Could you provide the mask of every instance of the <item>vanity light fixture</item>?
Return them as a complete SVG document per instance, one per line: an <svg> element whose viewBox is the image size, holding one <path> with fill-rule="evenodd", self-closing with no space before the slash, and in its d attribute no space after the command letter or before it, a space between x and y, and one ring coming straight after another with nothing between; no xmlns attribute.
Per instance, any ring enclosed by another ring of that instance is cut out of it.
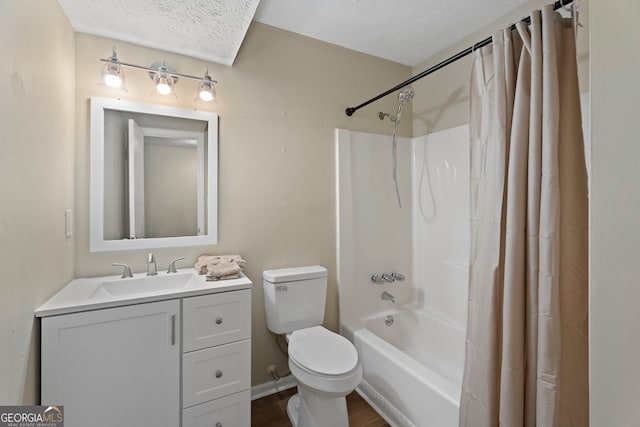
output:
<svg viewBox="0 0 640 427"><path fill-rule="evenodd" d="M125 77L120 63L117 57L117 52L115 47L113 47L112 56L104 60L105 63L102 69L101 76L99 84L107 86L116 89L120 89L126 92Z"/></svg>
<svg viewBox="0 0 640 427"><path fill-rule="evenodd" d="M198 81L198 97L195 99L207 102L216 101L215 85L219 82L211 79L206 68L203 77L199 77L177 73L174 68L163 60L155 62L148 67L122 62L117 58L116 49L117 48L113 47L112 56L108 58L102 58L99 60L105 63L101 75L101 79L99 84L113 88L117 88L126 91L124 83L124 73L121 67L128 67L143 70L148 72L150 77L154 82L156 92L163 95L176 95L175 90L175 85L180 78L192 79Z"/></svg>
<svg viewBox="0 0 640 427"><path fill-rule="evenodd" d="M174 85L179 78L174 76L176 70L170 65L163 60L151 64L150 68L154 70L149 72L150 78L154 81L156 92L162 95L168 95L172 94L176 96L174 88Z"/></svg>
<svg viewBox="0 0 640 427"><path fill-rule="evenodd" d="M208 70L209 69L205 68L205 73L203 78L200 82L198 86L198 95L196 100L200 100L206 102L216 101L216 95L214 82L208 74Z"/></svg>

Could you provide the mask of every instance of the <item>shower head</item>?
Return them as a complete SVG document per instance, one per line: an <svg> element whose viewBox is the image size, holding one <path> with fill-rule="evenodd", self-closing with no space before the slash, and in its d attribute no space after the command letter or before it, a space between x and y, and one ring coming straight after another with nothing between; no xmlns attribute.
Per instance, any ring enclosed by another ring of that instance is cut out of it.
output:
<svg viewBox="0 0 640 427"><path fill-rule="evenodd" d="M399 92L398 97L399 101L396 115L380 112L378 114L379 119L382 120L387 116L395 125L399 124L401 116L403 105L407 103L407 102L411 102L415 94L415 90L411 87L407 87L407 88Z"/></svg>
<svg viewBox="0 0 640 427"><path fill-rule="evenodd" d="M397 114L396 112L394 123L398 124L401 118L402 110L405 103L411 102L415 94L414 88L408 87L407 88L399 92L398 97L399 101L398 105Z"/></svg>
<svg viewBox="0 0 640 427"><path fill-rule="evenodd" d="M400 104L404 104L408 102L411 102L413 97L414 97L415 93L414 89L411 87L407 87L407 88L400 92L399 91L398 97Z"/></svg>

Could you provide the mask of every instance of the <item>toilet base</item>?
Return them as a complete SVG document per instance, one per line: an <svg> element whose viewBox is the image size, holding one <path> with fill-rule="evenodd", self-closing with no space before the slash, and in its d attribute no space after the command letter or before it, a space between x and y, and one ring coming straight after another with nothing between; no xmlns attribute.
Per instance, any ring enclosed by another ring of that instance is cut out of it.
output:
<svg viewBox="0 0 640 427"><path fill-rule="evenodd" d="M300 403L300 399L298 393L296 393L288 400L287 409L287 414L290 421L293 427L298 427L299 409Z"/></svg>
<svg viewBox="0 0 640 427"><path fill-rule="evenodd" d="M287 412L290 421L294 427L349 427L347 408L345 396L329 396L299 385L297 394L293 395L289 400L287 406Z"/></svg>

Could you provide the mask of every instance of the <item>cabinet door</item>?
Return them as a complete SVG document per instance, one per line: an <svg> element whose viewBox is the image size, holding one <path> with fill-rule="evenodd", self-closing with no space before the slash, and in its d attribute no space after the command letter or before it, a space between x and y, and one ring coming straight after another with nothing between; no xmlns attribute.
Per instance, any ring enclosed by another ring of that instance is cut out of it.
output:
<svg viewBox="0 0 640 427"><path fill-rule="evenodd" d="M66 427L159 426L175 427L179 425L180 317L178 300L158 302L42 318L42 404L65 405L65 423Z"/></svg>

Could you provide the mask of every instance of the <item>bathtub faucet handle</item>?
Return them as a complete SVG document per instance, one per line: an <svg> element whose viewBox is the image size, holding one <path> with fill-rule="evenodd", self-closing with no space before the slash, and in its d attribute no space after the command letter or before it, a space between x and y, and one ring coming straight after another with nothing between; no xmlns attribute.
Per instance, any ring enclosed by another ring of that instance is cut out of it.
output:
<svg viewBox="0 0 640 427"><path fill-rule="evenodd" d="M381 285L385 283L385 281L383 278L378 275L372 275L370 279L371 281L372 282L378 285Z"/></svg>
<svg viewBox="0 0 640 427"><path fill-rule="evenodd" d="M394 272L392 274L391 272L391 277L396 280L399 281L403 281L405 280L405 276L403 274Z"/></svg>
<svg viewBox="0 0 640 427"><path fill-rule="evenodd" d="M395 279L393 276L393 275L385 273L386 274L382 274L381 278L385 281L391 283L395 281Z"/></svg>

